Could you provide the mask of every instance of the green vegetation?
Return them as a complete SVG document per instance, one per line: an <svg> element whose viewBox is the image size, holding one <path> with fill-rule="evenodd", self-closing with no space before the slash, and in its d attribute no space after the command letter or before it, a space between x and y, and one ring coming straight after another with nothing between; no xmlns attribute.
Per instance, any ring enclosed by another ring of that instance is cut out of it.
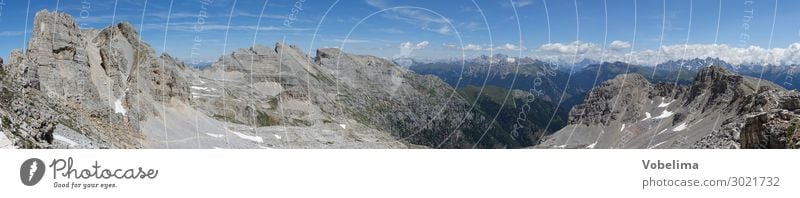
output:
<svg viewBox="0 0 800 198"><path fill-rule="evenodd" d="M218 120L225 121L238 124L244 124L232 117L227 116L218 114L216 114L212 117Z"/></svg>
<svg viewBox="0 0 800 198"><path fill-rule="evenodd" d="M8 89L4 87L3 86L1 91L0 89L0 104L6 106L10 105L10 103L14 97L14 93Z"/></svg>
<svg viewBox="0 0 800 198"><path fill-rule="evenodd" d="M2 119L2 127L6 129L10 129L12 127L10 126L11 122L10 119L7 117L3 116Z"/></svg>
<svg viewBox="0 0 800 198"><path fill-rule="evenodd" d="M436 90L434 89L436 88L431 88L433 87L427 89L427 94L430 96L436 96L437 94Z"/></svg>
<svg viewBox="0 0 800 198"><path fill-rule="evenodd" d="M487 85L483 87L483 91L478 98L478 94L482 88L474 86L469 86L456 90L467 102L472 103L477 101L475 111L480 114L488 120L492 120L494 118L491 130L487 131L485 139L490 141L482 141L480 147L485 148L510 147L515 148L535 145L541 133L551 133L561 128L566 125L566 111L558 110L549 102L541 100L537 100L526 103L525 98L515 98L513 94L509 95L510 90L499 87ZM475 134L483 134L485 130L479 129ZM551 121L549 128L545 131L544 127L548 125ZM495 145L499 142L503 142L506 145ZM553 114L556 114L552 121L550 119Z"/></svg>
<svg viewBox="0 0 800 198"><path fill-rule="evenodd" d="M66 127L72 130L80 133L81 131L81 129L80 131L76 122L73 118L69 117L66 117L62 119L60 123Z"/></svg>
<svg viewBox="0 0 800 198"><path fill-rule="evenodd" d="M272 110L276 110L278 106L278 98L276 97L272 98L268 101L268 103L270 106L269 108Z"/></svg>
<svg viewBox="0 0 800 198"><path fill-rule="evenodd" d="M313 124L310 121L298 119L292 119L292 123L296 126L310 126Z"/></svg>
<svg viewBox="0 0 800 198"><path fill-rule="evenodd" d="M487 99L494 103L498 104L502 104L508 94L508 98L508 99L512 99L514 95L509 95L510 90L503 88L495 86L489 85L483 86L483 90L481 93L481 87L474 86L470 85L463 88L458 89L457 92L465 99L470 103L474 103L477 98L480 92L481 99ZM510 100L506 102L506 106L511 105L513 107L514 103Z"/></svg>
<svg viewBox="0 0 800 198"><path fill-rule="evenodd" d="M261 111L257 111L257 116L256 118L257 126L261 127L264 126L272 126L279 125L281 124L281 120L279 117L275 116L271 116L267 113Z"/></svg>
<svg viewBox="0 0 800 198"><path fill-rule="evenodd" d="M794 119L790 124L790 125L785 132L786 141L788 145L788 148L798 148L796 145L799 140L795 138L798 128L799 125L800 127L800 119Z"/></svg>

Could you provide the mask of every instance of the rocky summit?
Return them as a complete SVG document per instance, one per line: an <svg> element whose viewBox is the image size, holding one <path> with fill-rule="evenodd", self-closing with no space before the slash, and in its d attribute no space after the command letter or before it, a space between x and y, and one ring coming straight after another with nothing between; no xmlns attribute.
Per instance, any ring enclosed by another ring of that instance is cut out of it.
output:
<svg viewBox="0 0 800 198"><path fill-rule="evenodd" d="M572 109L569 115L569 125L547 138L538 148L735 148L796 148L800 138L800 134L795 132L800 121L799 111L800 93L786 90L770 82L750 77L741 76L730 72L719 66L711 66L700 69L691 85L677 85L677 83L664 83L652 84L639 74L624 74L605 82L591 90L582 104Z"/></svg>
<svg viewBox="0 0 800 198"><path fill-rule="evenodd" d="M191 67L166 53L157 55L151 46L143 41L134 27L124 22L101 29L81 29L70 15L44 10L35 14L32 36L25 51L15 49L1 68L0 115L2 119L0 147L7 148L510 148L532 146L531 139L513 137L506 131L493 131L491 120L446 83L435 76L418 74L385 59L371 56L349 54L337 49L318 49L313 57L295 46L279 42L272 47L258 45L233 51L202 69Z"/></svg>
<svg viewBox="0 0 800 198"><path fill-rule="evenodd" d="M15 51L9 56L10 61L2 67L3 106L8 108L0 110L3 121L2 131L13 141L16 147L29 148L144 148L148 139L141 127L141 121L161 115L158 110L159 104L186 102L190 99L189 88L183 75L185 68L167 55L156 56L150 46L142 42L134 28L129 23L123 23L100 30L80 29L68 14L45 11L36 12L33 32L26 51Z"/></svg>

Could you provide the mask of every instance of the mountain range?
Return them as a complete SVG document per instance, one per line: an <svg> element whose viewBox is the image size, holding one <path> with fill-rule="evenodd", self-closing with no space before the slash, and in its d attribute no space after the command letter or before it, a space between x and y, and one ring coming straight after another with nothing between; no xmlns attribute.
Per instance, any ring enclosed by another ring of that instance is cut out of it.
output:
<svg viewBox="0 0 800 198"><path fill-rule="evenodd" d="M318 49L311 55L290 44L279 42L270 47L259 45L234 50L209 63L190 65L166 53L159 54L142 39L135 28L124 22L101 29L81 29L69 14L44 10L36 13L31 38L26 49L13 51L6 62L0 62L0 147L7 148L481 148L797 148L800 133L794 133L800 112L800 95L793 91L800 83L791 78L796 66L731 65L714 58L670 61L652 67L620 62L611 63L585 59L574 65L562 65L529 58L502 55L480 56L468 60L418 61L408 58L392 60L366 55L351 54L335 48Z"/></svg>
<svg viewBox="0 0 800 198"><path fill-rule="evenodd" d="M490 121L495 117L504 117L488 111L498 107L476 107L476 104L490 104L519 101L523 94L516 92L506 92L507 98L486 100L466 90L456 90L435 76L418 74L380 57L349 54L334 48L318 49L313 57L291 45L277 42L273 48L259 45L235 50L202 68L193 67L167 54L156 55L152 47L142 41L135 28L125 22L102 29L81 29L70 15L44 10L36 13L33 32L26 51L14 51L2 66L2 134L3 146L17 148L516 148L532 146L538 141L539 134L510 132L509 127ZM520 122L521 126L544 123Z"/></svg>

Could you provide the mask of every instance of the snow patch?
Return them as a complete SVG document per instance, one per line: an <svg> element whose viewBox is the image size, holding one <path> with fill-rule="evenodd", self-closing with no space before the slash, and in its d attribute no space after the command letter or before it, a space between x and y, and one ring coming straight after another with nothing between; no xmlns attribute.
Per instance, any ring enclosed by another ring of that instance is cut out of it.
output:
<svg viewBox="0 0 800 198"><path fill-rule="evenodd" d="M207 91L210 90L206 87L192 86L189 87L192 89L194 89Z"/></svg>
<svg viewBox="0 0 800 198"><path fill-rule="evenodd" d="M274 134L273 134L276 139L280 140L282 137L280 135Z"/></svg>
<svg viewBox="0 0 800 198"><path fill-rule="evenodd" d="M0 149L16 149L16 148L13 144L13 142L6 137L1 131L0 133Z"/></svg>
<svg viewBox="0 0 800 198"><path fill-rule="evenodd" d="M652 116L649 112L645 112L645 115L646 117L640 121L644 121L649 119L653 117Z"/></svg>
<svg viewBox="0 0 800 198"><path fill-rule="evenodd" d="M114 103L114 107L115 113L120 113L124 115L126 115L127 111L126 110L122 104L122 103L121 99L117 99Z"/></svg>
<svg viewBox="0 0 800 198"><path fill-rule="evenodd" d="M587 149L591 149L595 148L595 147L597 143L598 142L595 142L591 144L586 147Z"/></svg>
<svg viewBox="0 0 800 198"><path fill-rule="evenodd" d="M220 97L220 95L216 95L208 94L198 93L192 92L192 94L193 98L202 97Z"/></svg>
<svg viewBox="0 0 800 198"><path fill-rule="evenodd" d="M662 144L666 143L668 141L665 141L661 142L648 148L648 149L652 149L657 147L661 145Z"/></svg>
<svg viewBox="0 0 800 198"><path fill-rule="evenodd" d="M205 91L216 91L216 89L214 88L203 87L197 86L190 86L191 89L193 89Z"/></svg>
<svg viewBox="0 0 800 198"><path fill-rule="evenodd" d="M676 100L673 99L673 100L667 103L664 103L662 99L662 101L658 106L659 108L663 107L667 107L668 106L672 103L676 101Z"/></svg>
<svg viewBox="0 0 800 198"><path fill-rule="evenodd" d="M346 129L346 124L340 124L340 126L342 129Z"/></svg>
<svg viewBox="0 0 800 198"><path fill-rule="evenodd" d="M685 122L683 123L682 123L673 129L672 131L682 131L688 128L687 124Z"/></svg>
<svg viewBox="0 0 800 198"><path fill-rule="evenodd" d="M221 138L225 136L226 135L220 134L210 133L206 133L206 135L216 138Z"/></svg>
<svg viewBox="0 0 800 198"><path fill-rule="evenodd" d="M625 124L622 124L620 131L624 131L624 130L626 126Z"/></svg>
<svg viewBox="0 0 800 198"><path fill-rule="evenodd" d="M69 145L69 147L73 147L79 145L78 143L74 141L63 136L57 134L53 134L54 139L65 143Z"/></svg>
<svg viewBox="0 0 800 198"><path fill-rule="evenodd" d="M654 119L660 119L667 118L673 115L674 113L667 110L665 110L661 113L662 114L658 116L653 118Z"/></svg>
<svg viewBox="0 0 800 198"><path fill-rule="evenodd" d="M242 133L234 131L230 131L230 132L239 137L243 139L249 140L254 142L263 143L263 138L259 136L252 136L246 135Z"/></svg>

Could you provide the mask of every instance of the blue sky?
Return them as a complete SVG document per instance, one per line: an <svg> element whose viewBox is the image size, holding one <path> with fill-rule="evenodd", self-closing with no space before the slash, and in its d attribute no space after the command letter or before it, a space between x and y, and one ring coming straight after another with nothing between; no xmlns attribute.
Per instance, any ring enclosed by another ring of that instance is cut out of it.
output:
<svg viewBox="0 0 800 198"><path fill-rule="evenodd" d="M578 51L581 57L601 59L626 59L622 55L631 51L661 51L637 59L659 59L653 55L674 58L708 55L708 50L717 51L744 49L751 45L763 48L755 51L740 50L727 55L733 57L741 56L734 53L753 53L768 56L777 52L764 48L787 48L800 39L800 1L779 0L776 14L776 0L726 0L721 2L714 0L638 0L586 0L574 1L552 0L481 1L459 0L434 1L428 0L271 0L267 2L258 0L149 0L126 0L112 1L88 0L30 1L13 1L4 1L0 10L0 52L5 56L14 48L22 48L29 37L32 20L35 12L42 9L55 10L70 13L83 28L99 28L123 21L127 21L139 28L144 39L160 52L165 51L184 60L214 60L225 52L250 46L254 42L268 46L284 39L308 52L320 47L341 47L349 52L387 57L440 58L482 54L503 53L515 56L557 56L568 59ZM713 43L726 44L724 48L707 47ZM800 58L783 57L790 62ZM774 18L774 33L770 34ZM569 46L584 46L577 50ZM661 50L662 45L673 48ZM685 44L694 44L690 50ZM755 60L760 57L751 57L746 60ZM780 53L792 52L781 49Z"/></svg>

